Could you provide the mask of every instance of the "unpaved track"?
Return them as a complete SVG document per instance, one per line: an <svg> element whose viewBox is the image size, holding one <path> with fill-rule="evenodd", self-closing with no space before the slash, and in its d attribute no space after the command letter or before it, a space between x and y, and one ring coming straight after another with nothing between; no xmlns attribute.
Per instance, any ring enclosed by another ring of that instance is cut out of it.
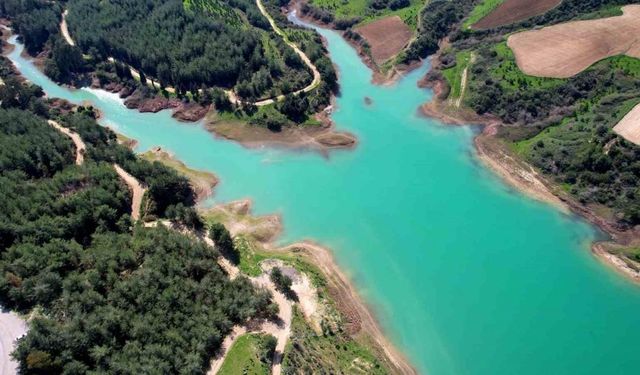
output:
<svg viewBox="0 0 640 375"><path fill-rule="evenodd" d="M133 220L140 220L140 215L142 199L145 193L145 189L136 178L131 175L118 165L113 163L114 168L118 174L125 182L131 190L133 195L132 199L131 216Z"/></svg>
<svg viewBox="0 0 640 375"><path fill-rule="evenodd" d="M313 80L309 85L302 89L294 92L293 94L297 94L311 91L319 85L321 81L321 76L318 70L305 53L298 48L297 45L290 41L282 30L278 27L273 19L266 10L261 0L256 0L256 4L261 12L268 20L275 33L282 37L286 44L290 46L303 61L313 72ZM258 106L266 105L274 103L274 101L282 101L285 97L283 94L275 98L263 100L255 103L254 104Z"/></svg>
<svg viewBox="0 0 640 375"><path fill-rule="evenodd" d="M526 74L540 77L561 78L569 78L583 71L593 64L605 58L623 54L632 57L640 58L640 5L629 5L622 8L624 13L620 16L584 21L574 21L547 27L537 30L532 30L514 34L509 37L507 43L514 53L518 67Z"/></svg>
<svg viewBox="0 0 640 375"><path fill-rule="evenodd" d="M13 375L17 374L18 363L13 360L10 355L14 348L14 344L17 339L23 336L27 333L27 323L14 313L10 312L5 312L0 309L0 375Z"/></svg>
<svg viewBox="0 0 640 375"><path fill-rule="evenodd" d="M62 18L60 26L61 32L63 37L69 45L74 46L75 46L75 42L74 41L71 37L69 32L66 20L66 16L68 15L68 10L65 10L62 16Z"/></svg>
<svg viewBox="0 0 640 375"><path fill-rule="evenodd" d="M469 61L463 71L461 80L461 84L460 95L457 99L455 104L456 108L460 108L465 94L468 82L468 73L469 69L471 66L475 61L475 54L471 53L471 55L469 59Z"/></svg>
<svg viewBox="0 0 640 375"><path fill-rule="evenodd" d="M52 120L48 120L48 123L59 131L71 138L76 147L76 162L75 160L76 165L82 165L84 162L84 154L86 151L86 146L82 139L77 133L73 132L69 129L62 126L56 122Z"/></svg>

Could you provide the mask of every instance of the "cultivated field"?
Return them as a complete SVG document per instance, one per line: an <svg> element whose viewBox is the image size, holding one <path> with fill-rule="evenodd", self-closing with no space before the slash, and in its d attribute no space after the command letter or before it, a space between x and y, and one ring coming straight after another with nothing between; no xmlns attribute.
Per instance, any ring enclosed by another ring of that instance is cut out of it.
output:
<svg viewBox="0 0 640 375"><path fill-rule="evenodd" d="M402 20L399 16L391 16L367 24L354 30L364 37L370 46L372 56L376 64L380 65L400 52L409 42L413 35L411 30Z"/></svg>
<svg viewBox="0 0 640 375"><path fill-rule="evenodd" d="M631 142L637 145L640 145L640 104L633 109L615 126L613 130L619 135Z"/></svg>
<svg viewBox="0 0 640 375"><path fill-rule="evenodd" d="M598 61L608 57L624 54L631 57L640 58L640 5L630 5L623 7L624 14L620 16L586 21L575 21L543 28L539 30L526 31L512 35L508 38L508 45L513 51L519 68L526 74L540 77L567 78L576 75Z"/></svg>
<svg viewBox="0 0 640 375"><path fill-rule="evenodd" d="M562 0L506 0L495 8L492 12L471 26L472 29L482 30L506 25L525 20L544 13L560 4Z"/></svg>

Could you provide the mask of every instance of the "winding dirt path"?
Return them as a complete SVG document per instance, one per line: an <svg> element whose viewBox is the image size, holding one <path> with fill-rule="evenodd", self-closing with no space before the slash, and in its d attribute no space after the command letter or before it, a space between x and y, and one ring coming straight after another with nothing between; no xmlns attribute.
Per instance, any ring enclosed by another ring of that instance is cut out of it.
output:
<svg viewBox="0 0 640 375"><path fill-rule="evenodd" d="M63 13L61 22L60 26L61 32L63 37L69 45L74 46L75 46L75 43L71 36L69 32L68 27L66 20L66 16L68 15L68 10L65 10Z"/></svg>
<svg viewBox="0 0 640 375"><path fill-rule="evenodd" d="M82 165L84 162L84 154L86 151L86 146L82 139L77 133L73 132L69 129L62 126L57 122L52 120L48 120L48 123L59 131L71 138L76 148L76 162L75 160L76 165Z"/></svg>
<svg viewBox="0 0 640 375"><path fill-rule="evenodd" d="M234 342L242 335L248 333L265 333L274 336L277 340L276 347L272 364L272 375L281 375L281 367L282 357L288 340L291 334L291 326L293 310L293 303L277 290L275 286L271 281L269 275L265 272L259 276L248 278L255 286L269 290L272 294L274 302L279 306L278 322L265 321L255 322L256 321L249 322L244 326L236 326L233 330L224 340L219 353L212 359L210 369L206 375L215 375L220 369L226 357ZM219 265L226 271L232 280L242 274L238 267L234 265L225 258L221 256L218 260ZM190 234L200 239L213 248L216 244L206 235L202 236L190 231L181 231L186 234Z"/></svg>
<svg viewBox="0 0 640 375"><path fill-rule="evenodd" d="M117 164L113 164L114 168L118 174L125 182L129 187L132 192L133 197L132 198L131 216L133 220L140 220L140 215L142 199L145 193L145 189L138 180L127 172L121 167Z"/></svg>
<svg viewBox="0 0 640 375"><path fill-rule="evenodd" d="M302 89L289 93L296 95L304 92L308 92L318 87L321 81L321 75L317 68L303 51L299 49L297 45L289 40L284 32L280 29L264 7L261 0L256 0L256 3L261 13L266 17L275 33L281 37L287 45L291 47L302 60L311 70L313 74L313 79L311 83ZM60 25L61 32L66 42L70 45L74 46L76 45L69 32L66 17L68 14L68 10L65 10L62 15L62 19ZM256 106L264 106L285 100L285 94L276 96L251 103ZM245 103L231 90L224 90L227 96L234 105L240 105ZM161 89L160 84L155 82L152 78L146 76L146 82L148 86L154 89ZM135 79L140 80L141 75L139 71L130 65L126 64L130 70L131 74ZM168 93L174 94L177 91L172 87L168 86L164 88ZM112 56L107 59L111 62L117 62ZM202 92L202 88L198 91Z"/></svg>
<svg viewBox="0 0 640 375"><path fill-rule="evenodd" d="M303 61L313 72L313 80L309 85L302 89L293 92L293 94L297 94L311 91L319 85L321 81L321 76L317 68L303 51L299 49L297 45L289 40L285 33L279 28L269 13L268 13L261 0L256 0L256 3L261 13L266 17L275 33L281 37L286 44L290 46ZM275 101L283 101L286 95L280 95L274 98L267 99L254 103L257 106L261 106L271 104Z"/></svg>

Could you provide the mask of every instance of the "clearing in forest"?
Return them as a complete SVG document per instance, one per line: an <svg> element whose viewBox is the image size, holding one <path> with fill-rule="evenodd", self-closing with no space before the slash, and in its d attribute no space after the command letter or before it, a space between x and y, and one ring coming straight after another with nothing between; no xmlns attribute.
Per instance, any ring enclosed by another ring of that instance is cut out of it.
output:
<svg viewBox="0 0 640 375"><path fill-rule="evenodd" d="M506 25L525 20L532 17L543 14L559 5L562 0L506 0L497 6L488 14L475 23L471 25L472 29L480 30L493 28ZM495 0L485 0L485 3L495 3Z"/></svg>
<svg viewBox="0 0 640 375"><path fill-rule="evenodd" d="M363 26L356 28L355 31L362 35L369 45L371 49L372 57L376 64L380 65L396 55L403 50L410 41L413 35L411 30L402 20L399 16L390 16L367 24Z"/></svg>
<svg viewBox="0 0 640 375"><path fill-rule="evenodd" d="M640 58L640 5L630 5L622 8L624 15L594 20L575 21L519 33L510 36L507 43L514 53L518 67L526 74L540 77L563 78L568 78L581 72L593 64L605 58L624 54L631 57Z"/></svg>

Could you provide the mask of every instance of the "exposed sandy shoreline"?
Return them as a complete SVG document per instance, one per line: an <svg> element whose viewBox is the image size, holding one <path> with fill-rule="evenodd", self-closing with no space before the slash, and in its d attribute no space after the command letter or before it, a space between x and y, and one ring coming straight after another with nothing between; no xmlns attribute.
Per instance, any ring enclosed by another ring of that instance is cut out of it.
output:
<svg viewBox="0 0 640 375"><path fill-rule="evenodd" d="M354 333L362 332L368 335L374 340L374 344L381 350L385 361L394 372L401 374L417 374L417 372L402 353L390 342L383 332L372 310L363 300L350 280L342 271L335 261L331 251L310 241L304 241L287 246L280 250L292 251L304 254L315 265L322 271L329 284L329 292L332 298L336 301L336 305L347 318Z"/></svg>
<svg viewBox="0 0 640 375"><path fill-rule="evenodd" d="M511 152L496 136L498 128L503 125L498 119L487 117L479 116L469 109L453 110L440 98L443 82L437 80L429 82L421 82L422 86L432 88L434 92L434 97L432 101L421 106L420 110L423 115L437 119L447 125L466 126L475 124L483 126L483 131L475 137L474 142L478 158L481 162L504 180L509 185L528 196L540 201L550 204L565 213L572 213L582 217L608 234L614 242L595 242L592 246L592 253L602 261L614 267L621 273L640 284L640 272L629 266L630 259L607 251L605 244L612 244L616 246L627 246L640 243L640 233L631 229L623 230L614 223L596 213L593 209L580 203L563 191L554 183L537 172L535 168Z"/></svg>
<svg viewBox="0 0 640 375"><path fill-rule="evenodd" d="M592 253L603 262L613 267L616 271L629 278L635 282L640 284L640 264L622 256L616 255L607 250L607 246L611 246L613 244L606 242L596 242L591 246Z"/></svg>

